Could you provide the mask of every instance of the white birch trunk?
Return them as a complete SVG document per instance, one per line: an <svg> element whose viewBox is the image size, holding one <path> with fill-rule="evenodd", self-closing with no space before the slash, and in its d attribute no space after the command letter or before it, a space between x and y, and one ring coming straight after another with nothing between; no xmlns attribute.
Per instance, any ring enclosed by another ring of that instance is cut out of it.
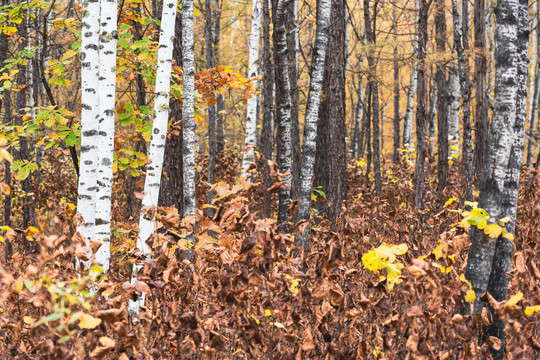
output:
<svg viewBox="0 0 540 360"><path fill-rule="evenodd" d="M177 0L165 0L162 9L161 25L159 41L154 106L154 117L151 140L149 146L148 160L139 225L139 232L137 242L137 247L146 258L151 257L151 250L145 241L154 233L155 216L153 211L157 208L159 195L169 115L169 103L173 48L177 4ZM146 295L142 294L141 298L137 301L130 301L129 308L131 314L139 314L140 306L144 305ZM134 282L136 273L141 267L136 265L132 281Z"/></svg>
<svg viewBox="0 0 540 360"><path fill-rule="evenodd" d="M98 93L99 79L99 21L100 5L99 1L93 1L85 0L83 4L83 12L81 38L81 114L81 141L80 164L80 173L78 185L78 195L77 212L82 216L83 220L77 227L77 231L88 241L95 238L95 217L97 164L98 156L97 144L98 136L99 97Z"/></svg>
<svg viewBox="0 0 540 360"><path fill-rule="evenodd" d="M317 128L318 118L325 66L325 62L328 40L328 34L330 25L331 9L332 0L320 0L319 4L315 44L311 72L311 80L307 103L304 125L304 136L300 175L299 198L300 202L297 214L297 221L307 221L308 223L304 228L304 232L295 239L298 248L303 247L308 248L309 223L311 206L311 199L313 172L315 161Z"/></svg>
<svg viewBox="0 0 540 360"><path fill-rule="evenodd" d="M194 78L195 74L194 51L193 26L193 0L183 0L182 13L182 43L183 65L183 84L182 107L183 137L184 184L184 204L183 211L185 217L195 217L195 210L196 206L195 197L195 131L196 125L194 117L194 101L195 91Z"/></svg>
<svg viewBox="0 0 540 360"><path fill-rule="evenodd" d="M537 28L536 17L533 17L532 30L531 29L532 52L532 56L530 62L531 63L528 81L529 81L529 89L527 93L528 106L528 110L527 114L530 122L534 114L532 114L533 110L534 95L535 81L535 75L537 72L535 69L536 64L537 48L536 50L537 43L536 39L537 35Z"/></svg>
<svg viewBox="0 0 540 360"><path fill-rule="evenodd" d="M95 233L96 239L101 241L102 245L96 253L96 259L106 272L109 267L110 257L111 217L111 198L113 175L114 138L115 106L116 74L117 15L117 0L101 0L100 32L99 75L99 85L98 89L99 99L99 119L98 152L97 192L95 222Z"/></svg>
<svg viewBox="0 0 540 360"><path fill-rule="evenodd" d="M251 163L255 161L254 154L254 147L256 146L257 126L257 110L258 96L254 95L247 100L247 111L246 126L245 143L242 167L242 177L248 177L247 170ZM252 0L252 12L251 31L249 43L249 63L248 78L258 77L259 45L262 9L260 0Z"/></svg>
<svg viewBox="0 0 540 360"><path fill-rule="evenodd" d="M450 70L450 97L448 106L449 110L448 122L449 135L451 142L451 147L456 146L452 153L458 150L456 144L460 143L459 142L459 109L460 89L459 76L457 66L453 66Z"/></svg>
<svg viewBox="0 0 540 360"><path fill-rule="evenodd" d="M414 99L416 91L417 85L417 61L415 60L412 66L410 81L410 86L408 91L407 100L406 111L404 120L403 131L403 137L402 141L404 149L408 149L411 145L412 139L413 111ZM413 53L416 54L418 50L418 33L416 33L413 42ZM418 0L417 0L415 9L419 8ZM418 14L415 21L418 22ZM416 56L413 57L416 59Z"/></svg>

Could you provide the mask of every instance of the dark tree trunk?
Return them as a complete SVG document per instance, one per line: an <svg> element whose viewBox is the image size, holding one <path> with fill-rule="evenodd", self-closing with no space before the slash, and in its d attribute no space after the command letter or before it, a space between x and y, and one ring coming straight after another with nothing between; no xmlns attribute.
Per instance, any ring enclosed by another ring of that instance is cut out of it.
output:
<svg viewBox="0 0 540 360"><path fill-rule="evenodd" d="M262 93L263 97L263 101L262 105L263 109L262 129L260 146L265 160L264 169L264 186L265 190L269 188L272 184L270 176L270 169L266 160L273 160L273 128L274 76L271 52L270 33L270 19L269 0L263 0L262 39L262 60L263 82L263 88ZM264 216L269 218L272 216L271 209L271 195L266 191L264 193L264 202L263 206Z"/></svg>
<svg viewBox="0 0 540 360"><path fill-rule="evenodd" d="M365 25L367 42L371 45L371 49L368 53L367 57L371 75L370 79L371 97L371 114L373 133L373 161L375 184L375 191L377 196L380 196L382 192L380 161L380 142L379 119L379 102L378 85L376 77L377 66L374 58L375 36L376 21L378 1L376 0L373 6L373 16L370 15L370 0L364 0L364 21Z"/></svg>
<svg viewBox="0 0 540 360"><path fill-rule="evenodd" d="M393 133L394 131L393 140L393 153L392 160L394 164L398 164L400 159L400 95L399 76L399 72L398 49L396 45L394 48L394 120ZM398 44L397 25L397 11L394 7L393 14L393 27L394 41Z"/></svg>
<svg viewBox="0 0 540 360"><path fill-rule="evenodd" d="M489 127L489 109L487 97L486 86L487 61L484 52L486 47L485 14L485 4L484 0L476 0L474 8L474 32L475 62L475 81L476 103L475 141L474 164L476 177L480 180L486 156Z"/></svg>
<svg viewBox="0 0 540 360"><path fill-rule="evenodd" d="M217 0L205 0L205 40L206 62L206 66L209 70L214 67L214 60L217 49L214 44L215 34L215 13L219 12ZM216 105L208 105L208 134L209 138L208 143L209 150L208 167L208 175L207 182L211 188L215 181L216 151L217 153L216 134L216 116L217 110ZM214 197L214 191L209 188L208 191L208 204L211 205ZM211 207L207 209L209 217L213 217L214 212Z"/></svg>
<svg viewBox="0 0 540 360"><path fill-rule="evenodd" d="M285 28L286 16L285 0L276 0L274 8L274 54L276 65L277 107L277 123L278 129L277 133L278 161L279 172L285 175L282 178L282 185L279 190L278 226L280 231L286 232L288 228L288 221L290 213L290 207L291 199L290 195L292 163L291 138L291 108L290 85L288 63L287 37Z"/></svg>
<svg viewBox="0 0 540 360"><path fill-rule="evenodd" d="M163 166L163 175L161 179L159 199L158 202L159 206L175 206L181 217L183 214L183 159L182 153L183 143L183 136L181 124L182 118L182 112L179 99L171 98L170 103L170 114L172 121L169 127L166 143ZM176 16L175 27L175 35L173 53L173 61L175 66L182 66L182 15L179 11Z"/></svg>
<svg viewBox="0 0 540 360"><path fill-rule="evenodd" d="M322 100L319 113L319 125L317 132L316 157L314 175L314 187L321 186L327 197L328 202L325 210L334 225L341 211L341 206L346 197L347 190L346 171L345 112L345 33L346 29L345 14L346 5L344 0L332 0L331 25L329 32L328 48L326 55Z"/></svg>
<svg viewBox="0 0 540 360"><path fill-rule="evenodd" d="M415 168L415 178L414 182L415 200L415 207L419 209L423 209L423 204L425 173L426 139L425 140L426 130L427 104L427 96L425 80L426 76L426 64L425 64L427 40L428 34L427 28L428 22L428 6L425 0L420 0L418 30L419 39L418 48L418 70L417 101L416 124L416 133L417 141L416 148L417 156Z"/></svg>
<svg viewBox="0 0 540 360"><path fill-rule="evenodd" d="M4 124L9 126L12 122L11 101L11 91L5 91L3 101L5 109L4 116ZM11 192L9 194L5 194L4 199L4 225L10 226L12 225L11 220L12 201ZM12 187L11 178L11 164L7 160L4 161L5 177L4 181L8 186ZM12 253L12 245L9 239L5 239L6 244L5 255L7 260Z"/></svg>
<svg viewBox="0 0 540 360"><path fill-rule="evenodd" d="M437 101L438 151L438 185L439 195L442 196L443 192L446 187L449 167L448 162L448 89L446 78L446 65L438 62L436 72L436 80L438 91ZM438 0L435 18L436 36L437 51L442 57L445 51L447 38L446 33L445 0Z"/></svg>

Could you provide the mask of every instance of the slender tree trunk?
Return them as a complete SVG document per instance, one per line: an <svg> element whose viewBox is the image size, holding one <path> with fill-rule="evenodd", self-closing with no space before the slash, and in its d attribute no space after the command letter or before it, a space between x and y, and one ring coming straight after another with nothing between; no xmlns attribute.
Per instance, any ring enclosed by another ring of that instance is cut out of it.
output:
<svg viewBox="0 0 540 360"><path fill-rule="evenodd" d="M426 151L426 142L425 138L426 134L427 100L427 95L425 83L425 78L426 64L425 64L427 40L428 34L427 27L429 6L426 4L426 0L419 0L419 11L418 34L419 41L418 46L418 80L417 101L416 124L416 131L417 141L416 148L417 156L415 168L415 178L414 182L415 200L415 207L419 209L423 209L423 205L425 174L424 172Z"/></svg>
<svg viewBox="0 0 540 360"><path fill-rule="evenodd" d="M359 135L358 146L358 151L357 149L358 156L363 157L366 147L370 147L370 114L371 105L370 101L371 97L371 88L369 83L368 83L364 92L362 117L361 126L361 130ZM370 148L366 149L370 155Z"/></svg>
<svg viewBox="0 0 540 360"><path fill-rule="evenodd" d="M207 181L209 185L207 202L211 205L214 197L214 192L211 188L215 181L216 154L217 150L216 137L216 114L217 110L215 105L209 105L207 110L208 112L208 145L209 149L208 168L208 177ZM215 5L213 0L205 0L205 41L206 63L207 69L212 69L214 66L214 31L215 27L213 22L215 17L214 10L213 8ZM208 216L213 217L214 213L213 208L209 207L208 210ZM248 115L250 108L250 104L248 100ZM248 124L249 122L249 114L248 116Z"/></svg>
<svg viewBox="0 0 540 360"><path fill-rule="evenodd" d="M3 101L5 109L3 123L8 126L12 124L11 97L11 91L5 91ZM11 226L12 201L11 192L9 194L5 194L4 199L4 224L7 226ZM11 164L6 159L4 162L5 176L4 182L12 188ZM6 238L6 246L5 253L6 261L12 253L12 245L10 240ZM4 37L5 35L1 35ZM12 152L11 150L8 151Z"/></svg>
<svg viewBox="0 0 540 360"><path fill-rule="evenodd" d="M149 148L148 160L139 226L139 234L137 245L145 257L149 257L152 252L146 243L147 239L153 234L155 212L158 202L162 171L169 115L169 100L172 64L173 43L175 32L175 23L177 4L177 0L165 0L161 21L161 28L159 40L154 105L154 119L152 129L152 135Z"/></svg>
<svg viewBox="0 0 540 360"><path fill-rule="evenodd" d="M346 172L345 111L345 11L346 5L344 0L332 0L331 26L329 30L329 37L325 63L325 70L323 86L324 91L319 112L319 122L317 130L317 145L314 175L314 187L321 186L326 195L328 201L321 205L334 226L341 211L342 202L345 200L347 191Z"/></svg>
<svg viewBox="0 0 540 360"><path fill-rule="evenodd" d="M292 155L291 144L291 107L290 84L288 64L288 57L287 40L285 24L286 18L286 2L283 0L277 0L274 13L274 50L276 62L276 81L279 98L277 100L278 114L277 118L278 128L277 147L278 145L278 165L280 173L284 174L281 180L283 184L279 190L278 226L281 231L286 232L288 227L287 224L290 212L291 196L290 198L291 188Z"/></svg>
<svg viewBox="0 0 540 360"><path fill-rule="evenodd" d="M307 250L309 246L309 224L311 209L311 200L313 171L315 163L317 128L319 109L325 70L325 63L332 6L332 0L319 0L317 12L317 22L316 35L312 59L310 88L308 96L306 114L304 122L304 137L300 178L299 193L299 198L300 202L296 217L297 222L304 221L308 222L303 228L302 234L296 237L295 240L298 248L303 247Z"/></svg>
<svg viewBox="0 0 540 360"><path fill-rule="evenodd" d="M476 56L475 61L475 77L476 107L475 152L474 156L475 168L475 175L479 178L484 165L489 127L489 108L487 99L486 84L487 61L484 52L486 47L485 36L485 5L484 0L476 0L474 8L474 33L475 39L474 43Z"/></svg>
<svg viewBox="0 0 540 360"><path fill-rule="evenodd" d="M286 25L287 31L288 53L289 69L289 75L291 91L291 139L292 161L293 190L292 195L294 198L298 196L301 166L300 130L299 121L299 90L298 86L299 72L298 64L299 44L299 31L297 27L298 13L298 4L299 0L292 0L288 2L287 11L287 21Z"/></svg>
<svg viewBox="0 0 540 360"><path fill-rule="evenodd" d="M264 172L264 184L265 190L271 186L270 169L267 161L273 159L273 119L274 89L274 76L271 52L270 33L270 15L269 4L270 0L263 0L263 29L262 50L263 88L262 92L263 98L263 114L261 140L261 150L265 159ZM271 196L266 190L264 193L264 204L263 206L264 216L268 218L271 217Z"/></svg>
<svg viewBox="0 0 540 360"><path fill-rule="evenodd" d="M411 73L409 90L408 90L406 110L404 121L403 130L403 147L406 149L410 148L412 140L413 116L413 112L414 98L416 91L417 87L418 75L418 64L416 59L413 63ZM417 60L418 56L418 43L419 39L418 32L415 36L413 43L413 55ZM415 4L417 9L419 8L419 0L416 0ZM417 22L418 20L418 14L417 16Z"/></svg>
<svg viewBox="0 0 540 360"><path fill-rule="evenodd" d="M535 31L537 37L533 37L533 42L535 39L537 43L536 46L537 53L536 58L536 75L534 83L534 92L533 99L531 107L531 111L529 113L529 120L530 124L529 129L529 134L527 150L526 165L529 170L533 169L532 168L532 160L534 149L535 143L534 145L535 140L534 136L536 128L537 119L538 115L538 104L540 100L540 36L538 36L538 26L540 26L540 2L537 2L536 16L537 22L536 20L537 27ZM532 65L531 70L532 72Z"/></svg>
<svg viewBox="0 0 540 360"><path fill-rule="evenodd" d="M448 170L449 170L448 161L448 92L446 80L446 69L444 64L438 62L436 73L436 81L438 85L437 107L438 145L438 185L439 195L442 196L447 184ZM446 49L446 43L447 39L446 32L445 0L438 0L435 17L436 37L437 51L442 57Z"/></svg>
<svg viewBox="0 0 540 360"><path fill-rule="evenodd" d="M354 129L352 143L351 147L353 159L359 157L360 151L360 134L362 123L362 119L365 113L364 104L366 100L365 95L363 95L368 93L364 89L364 85L362 75L359 75L358 89L357 94L357 103L354 120ZM363 63L363 56L359 57L359 64L361 59Z"/></svg>
<svg viewBox="0 0 540 360"><path fill-rule="evenodd" d="M161 180L159 200L158 202L159 206L175 206L181 216L183 215L183 156L181 156L183 149L183 129L181 125L182 117L182 112L179 99L172 97L170 101L171 124L169 128L165 146L163 173ZM175 66L182 66L182 14L177 11L175 25L175 31L173 49L173 60Z"/></svg>
<svg viewBox="0 0 540 360"><path fill-rule="evenodd" d="M436 108L437 110L437 99L439 98L438 85L436 81L433 81L431 88L431 95L429 104L428 121L428 136L429 142L427 145L427 150L429 155L432 156L434 152L435 130L435 122L437 113ZM433 73L431 70L431 76ZM430 78L434 78L432 75Z"/></svg>
<svg viewBox="0 0 540 360"><path fill-rule="evenodd" d="M373 133L373 160L376 196L381 196L382 190L380 160L380 143L379 120L379 103L378 84L376 76L377 66L374 58L375 36L376 21L377 13L378 1L376 0L373 6L373 16L370 15L370 0L364 0L364 21L365 25L367 42L371 45L371 49L368 53L367 57L371 75L370 82L372 106L371 110L371 114Z"/></svg>
<svg viewBox="0 0 540 360"><path fill-rule="evenodd" d="M449 79L450 91L448 109L448 128L449 136L453 149L459 142L459 110L460 88L460 83L457 65L450 66L449 75ZM457 153L457 150L453 150L452 153Z"/></svg>
<svg viewBox="0 0 540 360"><path fill-rule="evenodd" d="M80 166L80 173L78 185L78 198L77 211L82 218L77 227L77 231L88 241L95 238L95 208L97 196L97 189L98 147L98 140L99 124L96 120L99 116L99 26L100 1L92 1L86 0L83 4L83 12L81 46L81 139Z"/></svg>
<svg viewBox="0 0 540 360"><path fill-rule="evenodd" d="M393 153L392 160L394 164L398 164L400 159L400 93L399 72L398 49L396 45L394 48L394 120ZM394 41L398 44L397 25L397 11L394 6L393 13L393 29Z"/></svg>
<svg viewBox="0 0 540 360"><path fill-rule="evenodd" d="M528 2L523 0L500 0L497 6L495 41L496 76L495 81L495 106L492 126L490 128L488 150L480 184L479 206L487 211L492 222L507 216L512 220L506 224L507 231L514 234L517 208L518 191L523 155L526 114L526 103L528 60ZM513 244L501 235L497 240L487 237L482 230L475 230L471 238L472 242L465 275L472 285L474 291L479 295L487 291L498 301L506 300ZM503 359L505 346L504 323L494 314L494 323L485 334L500 338L502 346L499 351L491 350L497 359ZM482 311L482 303L478 296L475 305L475 314Z"/></svg>
<svg viewBox="0 0 540 360"><path fill-rule="evenodd" d="M515 230L520 175L523 159L524 140L526 117L526 96L527 92L529 32L528 0L519 0L517 11L512 12L514 18L517 18L517 52L516 56L517 80L516 99L516 114L499 122L494 122L494 127L501 125L501 129L490 132L490 154L495 153L493 157L487 159L488 163L491 159L492 168L488 164L487 169L492 175L486 177L480 187L480 192L487 191L485 205L499 207L500 211L497 215L497 211L493 212L493 219L510 216L511 222L507 224L507 230L513 234ZM498 301L505 301L507 297L513 253L513 244L507 239L501 236L497 240L487 290ZM505 351L505 322L493 313L494 323L486 331L487 336L495 336L501 340L502 346L498 351L492 351L497 359L503 359ZM509 52L496 53L497 64L507 59ZM505 6L498 2L498 17L504 14ZM504 26L511 25L503 20L500 31L504 33ZM499 163L503 169L504 175L499 178L501 168ZM500 41L505 34L498 33ZM495 183L500 186L495 189L492 187ZM509 139L508 143L503 145L505 139ZM505 152L500 152L503 146ZM510 31L506 34L510 35Z"/></svg>
<svg viewBox="0 0 540 360"><path fill-rule="evenodd" d="M183 194L183 213L185 217L191 217L193 224L195 221L196 198L195 189L195 131L196 125L194 115L195 85L194 86L195 74L194 51L193 24L193 0L183 0L182 13L182 39L183 73L182 117L183 139L183 165L184 169L183 178L183 183L184 187Z"/></svg>
<svg viewBox="0 0 540 360"><path fill-rule="evenodd" d="M258 103L256 94L247 100L247 108L246 127L244 153L242 165L242 177L251 178L248 174L247 171L251 163L255 161L255 152L257 129L257 107ZM259 45L261 25L261 14L262 12L260 0L252 0L252 9L251 32L249 42L249 61L248 78L253 78L258 76L259 49Z"/></svg>
<svg viewBox="0 0 540 360"><path fill-rule="evenodd" d="M26 65L19 65L17 77L17 85L23 88L16 93L16 108L15 121L16 125L21 126L23 125L23 112L27 105L27 91L30 87L27 80ZM35 222L35 209L33 204L32 177L31 174L21 181L22 192L25 194L22 202L23 218L23 228L25 229ZM15 160L30 161L32 157L31 158L30 144L26 137L22 136L19 139L19 150L15 152ZM28 38L28 29L26 21L22 21L18 26L18 33L21 38ZM18 47L19 51L23 51L26 47L24 42L20 42Z"/></svg>
<svg viewBox="0 0 540 360"><path fill-rule="evenodd" d="M469 77L469 62L464 56L464 50L468 49L468 2L463 2L462 7L462 21L460 21L456 0L452 0L452 7L454 31L454 44L458 58L458 66L459 80L461 88L463 116L463 134L462 157L462 175L464 179L465 200L472 201L472 149L470 117L471 113L470 106L471 83Z"/></svg>
<svg viewBox="0 0 540 360"><path fill-rule="evenodd" d="M142 206L139 223L139 232L137 242L137 247L145 258L149 258L151 254L151 249L145 242L152 236L154 229L155 212L158 205L161 178L169 115L169 102L173 47L177 0L165 0L162 8L161 27L159 40L154 105L154 119L152 129L152 135L150 143ZM140 306L145 303L145 294L142 294L140 299L135 302L130 302L131 313L138 314ZM136 265L134 273L141 267Z"/></svg>
<svg viewBox="0 0 540 360"><path fill-rule="evenodd" d="M113 175L114 140L116 73L117 16L117 4L116 0L100 2L100 24L99 85L98 89L99 97L99 119L98 152L97 189L95 223L96 221L95 237L103 243L96 253L96 258L98 262L106 271L109 267L110 255L111 221L112 217L111 198Z"/></svg>

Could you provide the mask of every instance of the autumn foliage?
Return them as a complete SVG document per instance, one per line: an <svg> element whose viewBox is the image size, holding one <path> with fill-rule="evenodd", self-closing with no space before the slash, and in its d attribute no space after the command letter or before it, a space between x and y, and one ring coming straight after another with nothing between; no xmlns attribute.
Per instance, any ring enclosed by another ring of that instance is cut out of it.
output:
<svg viewBox="0 0 540 360"><path fill-rule="evenodd" d="M465 231L459 224L464 216L456 212L459 201L444 205L433 195L429 196L427 209L418 218L411 209L412 193L409 173L404 166L387 166L384 173L388 191L379 199L365 182L361 162L349 165L349 198L338 226L331 231L329 222L322 217L312 230L311 247L309 253L297 252L291 235L276 232L275 220L260 217L260 185L238 180L239 166L234 166L235 176L218 165L214 218L208 218L200 205L197 214L196 242L191 243L186 240L190 225L182 222L175 208L160 208L157 213L156 234L148 241L153 250L153 259L147 259L134 285L129 282L129 264L139 259L133 248L136 234L127 221L117 222L112 267L106 275L96 266L80 272L73 262L74 254L81 256L84 240L74 232L76 219L71 204L59 205L51 209L57 222L56 231L40 231L35 228L9 230L6 237L16 249L0 270L1 352L11 358L106 358L295 359L387 359L468 359L489 356L487 344L497 346L497 339L491 338L481 347L477 341L482 328L491 321L488 311L478 316L467 315L469 285L462 276L470 241ZM540 180L537 174L524 173L518 215L510 292L513 296L505 304L486 298L507 324L508 358L533 358L540 348L537 338L539 326L536 304L540 303L537 239L540 232ZM146 306L137 320L126 311L128 300L147 293ZM221 164L240 164L234 152L221 155ZM459 195L457 178L452 177L449 194ZM189 248L195 253L191 259L182 259L181 252ZM428 188L428 194L435 194L436 189ZM95 252L100 243L91 243ZM117 201L115 211L122 212Z"/></svg>

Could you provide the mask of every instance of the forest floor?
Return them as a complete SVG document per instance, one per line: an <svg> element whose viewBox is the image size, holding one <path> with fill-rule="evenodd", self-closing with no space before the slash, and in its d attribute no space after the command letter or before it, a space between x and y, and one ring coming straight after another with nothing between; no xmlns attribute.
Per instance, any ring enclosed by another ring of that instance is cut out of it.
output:
<svg viewBox="0 0 540 360"><path fill-rule="evenodd" d="M295 252L293 236L277 233L274 219L261 218L263 187L235 181L239 174L237 152L222 156L217 169L216 214L210 219L202 205L207 191L204 175L198 176L198 203L196 242L191 247L186 237L192 231L173 208L158 209L157 233L149 242L154 250L152 260L146 260L136 282L130 283L130 264L138 257L134 249L138 216L127 216L120 189L115 189L114 213L116 218L111 269L104 277L97 267L81 271L75 269L74 254L78 254L85 241L75 233L74 205L50 195L48 213L40 228L12 229L5 235L14 247L10 257L2 253L0 272L0 357L8 359L154 359L471 359L489 357L488 345L501 346L494 337L480 344L477 337L491 321L489 311L477 316L467 315L470 286L463 276L470 242L462 221L461 204L462 182L457 165L452 165L449 186L441 199L437 192L435 160L428 161L424 211L414 210L413 168L405 158L399 166L383 161L383 196L375 197L372 184L366 182L364 161L350 162L348 169L348 199L336 226L315 213L309 252ZM507 325L507 359L534 359L540 352L540 318L534 306L540 304L540 173L522 173L508 303L487 299ZM126 311L128 301L146 292L146 304L136 322ZM179 250L190 246L195 255L188 261L178 257ZM200 175L205 173L205 159L199 159ZM262 175L258 173L255 180L262 182Z"/></svg>

